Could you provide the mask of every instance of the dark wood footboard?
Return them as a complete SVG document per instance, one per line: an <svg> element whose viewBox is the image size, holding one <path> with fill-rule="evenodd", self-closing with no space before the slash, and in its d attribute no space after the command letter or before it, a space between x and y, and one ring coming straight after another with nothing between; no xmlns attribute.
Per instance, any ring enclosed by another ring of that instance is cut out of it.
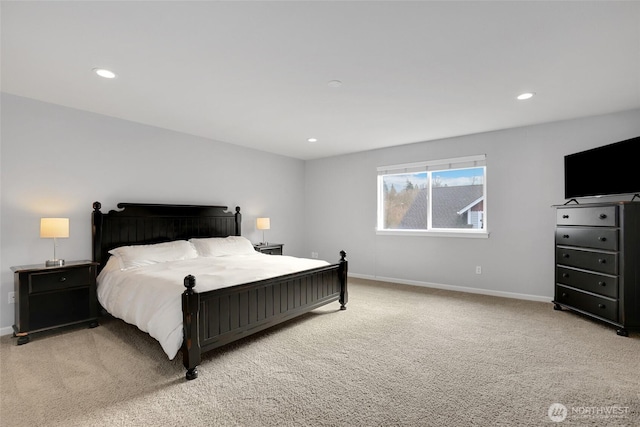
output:
<svg viewBox="0 0 640 427"><path fill-rule="evenodd" d="M201 360L201 354L288 320L334 301L339 301L341 310L345 309L348 301L347 280L348 263L345 259L346 253L342 250L340 263L306 271L202 293L196 292L196 278L192 276L185 277L184 282L186 288L182 297L184 323L183 364L187 370L186 379L197 379L197 366Z"/></svg>

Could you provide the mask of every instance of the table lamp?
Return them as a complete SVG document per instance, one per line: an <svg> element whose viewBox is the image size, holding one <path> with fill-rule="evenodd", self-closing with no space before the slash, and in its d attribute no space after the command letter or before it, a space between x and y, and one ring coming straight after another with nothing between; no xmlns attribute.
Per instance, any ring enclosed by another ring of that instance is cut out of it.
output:
<svg viewBox="0 0 640 427"><path fill-rule="evenodd" d="M256 227L259 230L263 230L263 240L262 244L266 245L268 243L265 241L264 234L264 230L269 230L270 228L270 218L257 218Z"/></svg>
<svg viewBox="0 0 640 427"><path fill-rule="evenodd" d="M40 227L40 238L53 238L54 248L54 254L53 259L46 261L45 266L49 267L56 266L61 266L65 263L64 259L57 259L56 254L57 238L69 238L69 218L41 218Z"/></svg>

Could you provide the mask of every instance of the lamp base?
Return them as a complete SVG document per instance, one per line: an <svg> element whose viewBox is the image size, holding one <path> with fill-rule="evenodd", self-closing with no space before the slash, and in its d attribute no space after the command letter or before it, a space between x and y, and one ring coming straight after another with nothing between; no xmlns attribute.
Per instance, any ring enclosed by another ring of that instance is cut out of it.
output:
<svg viewBox="0 0 640 427"><path fill-rule="evenodd" d="M62 259L56 259L52 260L48 260L45 262L45 266L48 267L54 267L63 266L65 263L66 262Z"/></svg>

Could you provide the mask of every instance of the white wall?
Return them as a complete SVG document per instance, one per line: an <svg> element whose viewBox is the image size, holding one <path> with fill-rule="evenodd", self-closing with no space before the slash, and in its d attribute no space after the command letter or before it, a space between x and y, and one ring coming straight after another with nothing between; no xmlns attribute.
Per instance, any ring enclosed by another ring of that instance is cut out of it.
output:
<svg viewBox="0 0 640 427"><path fill-rule="evenodd" d="M14 320L13 306L7 303L7 293L13 290L12 265L39 263L52 257L52 242L39 238L39 219L44 216L67 216L71 222L71 238L60 240L58 255L69 260L91 258L90 216L92 201L101 201L104 210L113 209L120 201L238 205L243 209L243 234L255 242L263 237L255 228L255 217L271 216L272 230L266 232L269 241L284 242L286 254L308 257L313 250L323 259L337 261L339 249L347 250L351 274L367 277L389 278L408 283L423 284L544 300L553 296L553 242L554 212L550 205L563 203L563 155L640 135L640 110L402 146L306 162L5 94L0 99L1 114L0 157L0 334L9 333ZM376 166L478 154L487 154L489 239L377 236L374 230L376 222ZM475 265L482 265L482 275L475 275Z"/></svg>
<svg viewBox="0 0 640 427"><path fill-rule="evenodd" d="M540 300L550 300L553 296L554 274L554 234L555 214L552 205L564 203L563 164L564 155L640 135L640 109L621 113L414 144L310 161L306 165L306 188L307 254L314 250L328 260L338 248L347 250L351 274L372 278L390 278L401 282ZM487 203L489 239L481 239L414 236L377 236L374 230L376 223L376 167L381 166L472 155L487 154ZM474 268L482 265L482 275L476 275ZM595 202L597 199L586 199L582 202Z"/></svg>
<svg viewBox="0 0 640 427"><path fill-rule="evenodd" d="M0 334L10 333L9 327L14 323L14 306L7 303L8 292L13 291L13 276L10 266L41 263L53 256L52 240L39 238L39 219L48 216L70 217L70 239L59 239L58 256L68 260L91 259L91 234L90 217L93 201L100 201L104 211L116 208L117 202L177 203L240 206L243 214L243 235L255 242L262 240L262 232L255 229L255 217L270 216L272 229L265 232L268 241L285 243L285 254L302 255L304 246L304 161L258 151L14 96L1 94L1 153Z"/></svg>

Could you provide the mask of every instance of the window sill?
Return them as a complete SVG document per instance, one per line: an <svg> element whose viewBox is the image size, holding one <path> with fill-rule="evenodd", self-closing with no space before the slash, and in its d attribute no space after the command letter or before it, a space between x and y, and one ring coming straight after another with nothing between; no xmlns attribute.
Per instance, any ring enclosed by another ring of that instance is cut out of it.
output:
<svg viewBox="0 0 640 427"><path fill-rule="evenodd" d="M444 230L428 230L430 231L422 230L382 230L376 229L376 235L401 236L415 236L438 237L472 238L489 238L489 232L485 230L472 231L468 230L454 230L450 229Z"/></svg>

